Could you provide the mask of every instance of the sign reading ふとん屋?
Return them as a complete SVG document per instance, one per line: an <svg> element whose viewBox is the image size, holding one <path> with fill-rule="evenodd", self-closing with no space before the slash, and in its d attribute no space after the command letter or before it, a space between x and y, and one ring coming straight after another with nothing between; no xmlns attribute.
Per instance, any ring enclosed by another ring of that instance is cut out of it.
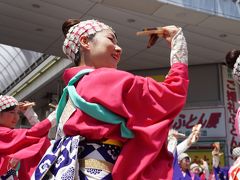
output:
<svg viewBox="0 0 240 180"><path fill-rule="evenodd" d="M206 108L192 109L188 109L181 111L177 117L175 119L173 125L173 129L186 134L186 135L190 134L191 131L193 126L197 124L202 124L201 133L201 137L226 137L226 133L225 114L225 110L222 106L221 108Z"/></svg>

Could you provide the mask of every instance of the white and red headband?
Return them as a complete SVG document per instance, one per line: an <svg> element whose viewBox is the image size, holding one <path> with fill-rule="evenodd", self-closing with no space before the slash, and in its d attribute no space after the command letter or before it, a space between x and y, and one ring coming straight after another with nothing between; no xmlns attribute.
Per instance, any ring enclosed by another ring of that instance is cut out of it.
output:
<svg viewBox="0 0 240 180"><path fill-rule="evenodd" d="M240 56L239 56L236 61L233 68L232 74L233 78L237 84L238 83L240 86Z"/></svg>
<svg viewBox="0 0 240 180"><path fill-rule="evenodd" d="M75 55L78 53L80 46L79 38L83 35L87 35L87 36L95 34L97 32L108 29L112 29L112 28L105 24L96 20L85 20L87 21L83 21L71 27L68 32L66 36L65 40L63 44L63 51L67 56L69 59L74 60L75 60Z"/></svg>
<svg viewBox="0 0 240 180"><path fill-rule="evenodd" d="M14 97L5 95L5 96L0 95L0 112L10 107L18 105L18 102Z"/></svg>

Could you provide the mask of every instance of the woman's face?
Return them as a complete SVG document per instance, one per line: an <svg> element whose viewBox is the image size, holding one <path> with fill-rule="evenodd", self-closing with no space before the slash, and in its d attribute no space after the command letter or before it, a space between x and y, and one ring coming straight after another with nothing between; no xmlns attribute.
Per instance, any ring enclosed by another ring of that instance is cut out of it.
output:
<svg viewBox="0 0 240 180"><path fill-rule="evenodd" d="M90 64L96 68L106 67L113 68L117 68L117 64L119 63L122 50L118 45L118 43L115 35L110 29L108 30L104 30L96 33L92 40L90 42L89 40L89 45L90 49L88 57Z"/></svg>
<svg viewBox="0 0 240 180"><path fill-rule="evenodd" d="M10 128L15 128L17 123L18 123L19 119L19 112L18 107L16 107L12 110L3 112L0 112L0 126L2 126Z"/></svg>
<svg viewBox="0 0 240 180"><path fill-rule="evenodd" d="M199 167L195 167L191 170L192 172L192 173L196 174L200 174L201 171Z"/></svg>
<svg viewBox="0 0 240 180"><path fill-rule="evenodd" d="M180 161L180 166L183 172L184 170L184 172L189 169L190 165L190 159L187 157L186 157Z"/></svg>

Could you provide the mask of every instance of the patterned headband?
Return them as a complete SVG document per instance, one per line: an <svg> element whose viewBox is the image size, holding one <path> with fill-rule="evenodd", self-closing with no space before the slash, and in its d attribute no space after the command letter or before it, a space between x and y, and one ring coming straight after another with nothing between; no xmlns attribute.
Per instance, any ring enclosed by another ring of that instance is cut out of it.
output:
<svg viewBox="0 0 240 180"><path fill-rule="evenodd" d="M112 28L96 20L85 20L87 21L83 21L71 27L68 32L66 36L65 40L63 44L63 52L66 54L68 58L74 61L75 59L75 55L78 53L80 46L79 38L83 35L87 35L87 36L95 34L95 33L106 29L111 29L112 31Z"/></svg>
<svg viewBox="0 0 240 180"><path fill-rule="evenodd" d="M0 95L0 112L10 107L18 105L18 102L14 97L5 95L5 96Z"/></svg>
<svg viewBox="0 0 240 180"><path fill-rule="evenodd" d="M232 74L234 81L240 85L240 56L239 56L236 61L234 65L234 67L232 73Z"/></svg>
<svg viewBox="0 0 240 180"><path fill-rule="evenodd" d="M232 151L232 155L235 159L236 158L240 156L240 147L237 147L233 149Z"/></svg>

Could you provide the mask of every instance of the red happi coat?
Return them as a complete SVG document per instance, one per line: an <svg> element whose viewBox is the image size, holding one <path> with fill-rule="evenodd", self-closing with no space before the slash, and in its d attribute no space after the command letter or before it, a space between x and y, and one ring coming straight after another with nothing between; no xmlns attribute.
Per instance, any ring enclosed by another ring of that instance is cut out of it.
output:
<svg viewBox="0 0 240 180"><path fill-rule="evenodd" d="M112 173L114 180L147 180L172 179L172 165L173 157L167 152L166 142L169 129L174 119L182 109L185 103L189 84L188 75L188 66L182 63L176 63L172 65L169 73L164 82L157 82L152 79L133 75L124 71L108 68L103 68L97 69L82 78L76 85L76 89L79 95L89 102L97 103L102 105L113 112L125 118L127 127L132 130L135 136L133 139L125 139L120 136L120 126L101 122L89 116L78 109L74 112L64 126L64 131L66 135L72 136L80 134L90 140L113 139L122 141L124 144L121 152L114 166ZM63 77L66 84L75 74L81 70L90 67L75 67L66 70Z"/></svg>
<svg viewBox="0 0 240 180"><path fill-rule="evenodd" d="M229 177L229 180L240 180L239 175L240 177L240 157L238 157L236 161L234 163L230 168L228 173Z"/></svg>
<svg viewBox="0 0 240 180"><path fill-rule="evenodd" d="M50 142L48 138L48 133L51 126L51 122L47 119L38 123L30 129L12 129L5 127L0 127L0 176L7 173L9 160L12 158L16 158L20 160L20 168L18 172L18 176L20 180L26 180L30 179L32 174L41 158L50 145Z"/></svg>

